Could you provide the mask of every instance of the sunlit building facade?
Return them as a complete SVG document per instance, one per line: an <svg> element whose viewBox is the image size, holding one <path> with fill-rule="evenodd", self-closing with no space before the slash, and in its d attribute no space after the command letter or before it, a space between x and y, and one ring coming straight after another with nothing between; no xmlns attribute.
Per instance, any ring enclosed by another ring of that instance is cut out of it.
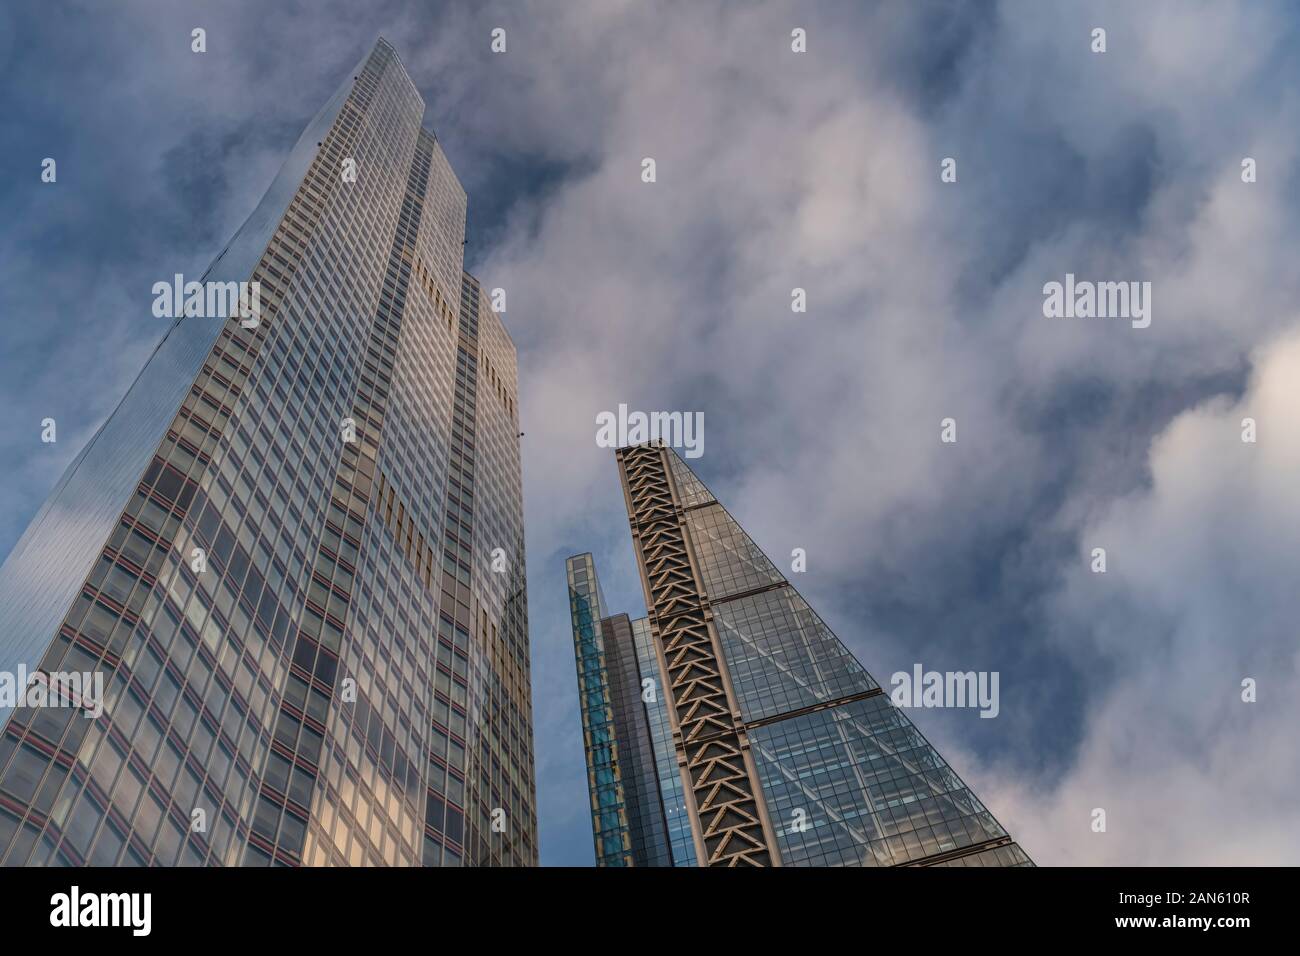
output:
<svg viewBox="0 0 1300 956"><path fill-rule="evenodd" d="M654 443L619 449L617 456L648 613L636 622L605 607L590 553L568 558L567 568L598 866L1030 866L1032 861L676 453Z"/></svg>
<svg viewBox="0 0 1300 956"><path fill-rule="evenodd" d="M72 707L20 706L0 712L0 860L6 865L533 865L537 849L515 351L505 328L462 263L467 198L434 135L423 127L424 103L392 47L380 39L309 125L261 202L200 281L259 283L261 311L256 324L223 315L176 318L124 399L68 469L0 569L0 672L86 672L104 675L104 713L93 720Z"/></svg>

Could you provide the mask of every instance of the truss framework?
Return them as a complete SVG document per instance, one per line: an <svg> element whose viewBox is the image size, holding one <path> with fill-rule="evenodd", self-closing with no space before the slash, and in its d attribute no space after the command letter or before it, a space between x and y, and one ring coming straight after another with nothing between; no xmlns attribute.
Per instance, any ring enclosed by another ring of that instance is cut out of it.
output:
<svg viewBox="0 0 1300 956"><path fill-rule="evenodd" d="M657 654L673 705L669 710L699 859L706 866L778 866L779 858L739 711L734 701L708 604L700 586L682 519L683 511L670 478L666 449L656 445L641 445L618 450L618 460Z"/></svg>

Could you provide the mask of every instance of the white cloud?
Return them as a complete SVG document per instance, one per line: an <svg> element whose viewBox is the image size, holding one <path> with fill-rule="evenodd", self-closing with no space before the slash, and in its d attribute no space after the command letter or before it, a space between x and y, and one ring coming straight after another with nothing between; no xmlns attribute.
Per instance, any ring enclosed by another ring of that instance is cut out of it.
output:
<svg viewBox="0 0 1300 956"><path fill-rule="evenodd" d="M1289 98L1271 96L1271 60L1243 61L1241 51L1272 49L1283 12L1215 6L1207 18L1187 18L1175 3L1103 7L1111 51L1101 58L1086 50L1091 19L1065 6L1007 3L944 78L903 77L862 64L901 60L886 42L937 43L927 11L890 13L909 25L876 31L772 3L745 9L706 6L663 20L629 8L605 14L597 31L550 20L545 39L565 38L563 75L587 65L581 85L608 114L571 117L564 90L543 80L549 56L535 56L513 111L528 112L527 131L565 126L566 151L593 159L592 170L565 183L488 258L483 271L511 290L511 324L522 347L530 548L560 540L584 547L604 521L602 541L626 548L612 465L592 454L593 414L617 406L705 411L705 466L726 477L718 493L769 553L807 547L826 612L869 666L884 671L904 653L1001 660L1053 658L1058 674L1071 671L1086 736L1076 741L1048 693L1003 718L1000 770L1021 786L1003 814L1047 864L1077 857L1071 820L1050 790L1033 799L1043 765L1109 784L1113 837L1134 807L1180 831L1209 827L1215 792L1170 814L1134 764L1100 762L1114 702L1174 695L1177 686L1134 679L1131 690L1107 689L1114 662L1099 648L1091 659L1058 636L1129 613L1123 594L1099 593L1069 620L1052 623L1050 599L1035 595L1042 630L1025 632L1021 594L1072 570L1058 540L1092 535L1089 516L1140 481L1146 440L1182 408L1225 386L1254 348L1294 322L1283 308L1300 290L1289 260L1297 229L1288 187L1296 156L1281 130L1294 128ZM1154 282L1153 328L1043 319L1041 284L1064 274ZM859 616L864 605L928 611L938 601L1004 625L996 640L960 632L880 634ZM1208 725L1153 773L1178 787L1235 753L1226 728ZM1225 616L1260 623L1272 615L1271 592L1248 606L1202 604L1165 578L1168 619L1211 629ZM535 597L536 667L568 666L566 621ZM1195 544L1169 535L1205 516L1206 500L1144 530L1150 575L1157 552ZM1116 631L1134 673L1165 666L1161 644ZM1216 532L1223 553L1253 553L1268 528L1230 522ZM1249 820L1215 852L1249 854L1269 842ZM561 731L571 718L567 684L538 699ZM997 570L979 592L944 575L983 562ZM1293 761L1260 763L1270 785L1300 781ZM807 19L810 53L789 54L788 27ZM1242 184L1240 157L1258 154L1270 177ZM659 183L647 187L636 176L642 155L658 159ZM958 419L958 445L939 444L939 420ZM789 313L791 287L808 289L809 314ZM939 183L939 161L958 157L959 183ZM1051 755L1007 752L1022 742L1059 749ZM1197 79L1210 64L1225 64L1212 88ZM1230 639L1217 628L1198 638L1207 648ZM954 760L973 779L980 759ZM1162 443L1153 461L1178 460ZM554 578L535 564L535 587ZM1176 854L1170 840L1151 852Z"/></svg>
<svg viewBox="0 0 1300 956"><path fill-rule="evenodd" d="M1300 472L1300 433L1295 413L1300 404L1300 335L1295 332L1260 351L1250 388L1238 402L1212 401L1179 415L1150 448L1152 486L1114 502L1083 529L1084 550L1106 547L1109 567L1105 576L1092 574L1083 553L1056 604L1072 640L1085 639L1073 652L1098 662L1102 674L1077 758L1066 774L1046 789L1007 785L1016 775L983 772L985 798L1043 861L1091 864L1293 864L1300 853L1300 805L1295 798L1300 759L1293 737L1300 722L1300 647L1295 636L1300 604L1294 574L1300 547L1300 502L1294 479ZM1092 807L1107 809L1108 831L1097 835L1088 827ZM1260 428L1258 443L1242 443L1242 420L1254 417ZM1241 701L1243 678L1258 682L1258 702Z"/></svg>

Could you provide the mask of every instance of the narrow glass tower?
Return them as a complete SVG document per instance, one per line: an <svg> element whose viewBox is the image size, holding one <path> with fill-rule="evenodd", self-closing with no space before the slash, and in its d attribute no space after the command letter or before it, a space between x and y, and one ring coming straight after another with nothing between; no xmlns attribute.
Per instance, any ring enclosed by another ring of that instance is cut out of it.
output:
<svg viewBox="0 0 1300 956"><path fill-rule="evenodd" d="M605 608L590 553L571 557L567 567L598 865L649 866L1032 866L1017 844L675 452L656 443L618 449L617 458L649 615L634 622Z"/></svg>
<svg viewBox="0 0 1300 956"><path fill-rule="evenodd" d="M103 714L21 700L0 710L0 859L4 864L423 865L535 864L537 855L515 348L502 324L461 264L467 198L434 135L422 126L425 105L390 44L380 39L310 124L257 208L198 282L257 284L260 315L190 314L175 319L128 394L68 469L0 569L0 672L33 674L38 685L63 672L103 675Z"/></svg>

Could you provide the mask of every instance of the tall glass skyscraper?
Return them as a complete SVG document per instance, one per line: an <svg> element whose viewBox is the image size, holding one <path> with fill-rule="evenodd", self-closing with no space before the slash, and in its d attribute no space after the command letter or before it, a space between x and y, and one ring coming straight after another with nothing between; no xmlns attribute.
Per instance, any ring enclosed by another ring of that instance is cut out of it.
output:
<svg viewBox="0 0 1300 956"><path fill-rule="evenodd" d="M568 558L567 572L597 861L601 866L1027 866L1031 860L682 460L666 446L647 444L619 449L617 457L649 615L635 622L606 608L590 553Z"/></svg>
<svg viewBox="0 0 1300 956"><path fill-rule="evenodd" d="M0 569L0 673L102 673L104 712L93 720L72 707L20 706L0 712L0 860L7 865L467 865L536 864L537 850L515 348L474 278L461 271L467 198L433 133L421 127L425 105L391 46L380 39L309 125L256 209L199 281L258 283L260 317L191 314L176 319L121 403L68 469Z"/></svg>

